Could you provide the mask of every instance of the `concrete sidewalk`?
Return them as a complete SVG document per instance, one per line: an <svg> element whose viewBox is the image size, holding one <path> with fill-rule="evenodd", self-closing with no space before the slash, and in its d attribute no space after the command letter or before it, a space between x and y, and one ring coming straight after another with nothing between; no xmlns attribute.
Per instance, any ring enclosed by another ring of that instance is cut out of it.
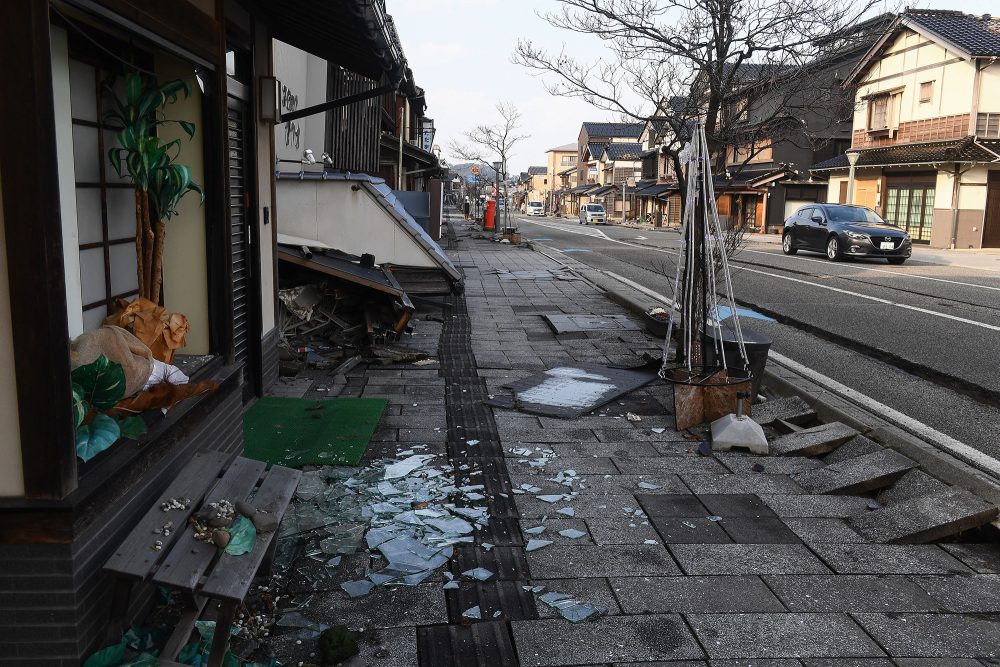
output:
<svg viewBox="0 0 1000 667"><path fill-rule="evenodd" d="M338 585L375 569L367 553L344 557L343 571L319 589L292 569L292 591L320 597L300 610L309 620L361 630L361 655L349 664L401 667L632 665L709 666L987 665L1000 656L1000 550L979 533L945 544L887 545L852 528L847 517L864 516L873 501L894 502L891 490L827 494L833 472L867 475L852 463L885 450L861 435L827 456L758 457L739 453L697 454L700 434L673 430L671 387L654 382L586 416L565 420L482 406L505 384L556 366L579 363L636 364L645 353L658 356L660 343L637 328L556 337L542 314L625 315L625 311L590 282L566 276L562 265L535 251L481 240L470 226L452 217L458 235L448 253L466 274L466 291L443 314L443 325L426 318L417 322L418 341L439 364L358 370L348 377L343 394L389 397L390 408L364 460L393 457L421 442L453 467L461 482L483 484L490 525L457 551L449 568L460 586L443 591L443 576L416 585L378 588L364 598L348 599ZM574 625L540 599L543 592L566 594L607 611L603 617ZM309 647L276 637L271 644L281 662L315 661ZM333 382L317 371L310 396L327 396ZM460 574L478 566L491 571L486 581L472 581ZM899 475L913 467L895 458Z"/></svg>

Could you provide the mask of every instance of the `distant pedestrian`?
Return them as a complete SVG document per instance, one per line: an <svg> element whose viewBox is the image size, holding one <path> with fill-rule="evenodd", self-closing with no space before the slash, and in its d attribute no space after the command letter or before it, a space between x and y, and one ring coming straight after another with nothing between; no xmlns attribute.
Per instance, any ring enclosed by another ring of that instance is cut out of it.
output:
<svg viewBox="0 0 1000 667"><path fill-rule="evenodd" d="M466 196L464 204L464 216L466 220L470 219L471 208L471 204L470 199Z"/></svg>

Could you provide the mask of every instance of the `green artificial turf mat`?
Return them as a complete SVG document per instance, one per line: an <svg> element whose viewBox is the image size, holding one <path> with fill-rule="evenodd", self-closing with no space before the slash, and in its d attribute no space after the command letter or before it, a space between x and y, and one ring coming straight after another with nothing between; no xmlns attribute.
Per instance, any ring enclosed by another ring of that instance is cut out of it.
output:
<svg viewBox="0 0 1000 667"><path fill-rule="evenodd" d="M342 397L318 401L284 397L262 397L244 416L244 448L245 456L268 463L294 467L306 465L358 465L388 403L386 399Z"/></svg>

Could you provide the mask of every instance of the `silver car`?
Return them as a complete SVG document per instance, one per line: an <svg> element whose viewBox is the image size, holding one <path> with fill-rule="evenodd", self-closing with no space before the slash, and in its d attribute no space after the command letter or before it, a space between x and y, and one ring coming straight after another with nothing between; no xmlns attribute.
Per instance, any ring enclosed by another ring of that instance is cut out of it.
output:
<svg viewBox="0 0 1000 667"><path fill-rule="evenodd" d="M607 219L607 215L603 205L599 204L589 203L581 206L579 214L579 224L605 224Z"/></svg>

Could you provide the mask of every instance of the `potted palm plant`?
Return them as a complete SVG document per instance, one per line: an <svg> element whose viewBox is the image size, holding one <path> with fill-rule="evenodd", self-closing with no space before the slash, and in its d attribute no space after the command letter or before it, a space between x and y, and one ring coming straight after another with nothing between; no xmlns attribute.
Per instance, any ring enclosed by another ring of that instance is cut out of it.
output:
<svg viewBox="0 0 1000 667"><path fill-rule="evenodd" d="M105 121L120 127L117 133L118 145L108 151L109 160L119 177L128 177L135 187L137 277L140 297L158 305L162 282L162 263L166 232L166 222L176 213L180 200L189 192L197 192L204 203L204 191L193 181L190 167L176 163L181 143L179 139L165 142L157 135L157 128L166 124L177 124L192 139L197 128L189 121L167 119L164 113L165 108L176 101L181 93L186 98L192 93L191 85L179 79L160 84L155 79L137 72L126 74L124 98L115 97L110 81L105 83L105 90L113 102L110 110L105 113Z"/></svg>

